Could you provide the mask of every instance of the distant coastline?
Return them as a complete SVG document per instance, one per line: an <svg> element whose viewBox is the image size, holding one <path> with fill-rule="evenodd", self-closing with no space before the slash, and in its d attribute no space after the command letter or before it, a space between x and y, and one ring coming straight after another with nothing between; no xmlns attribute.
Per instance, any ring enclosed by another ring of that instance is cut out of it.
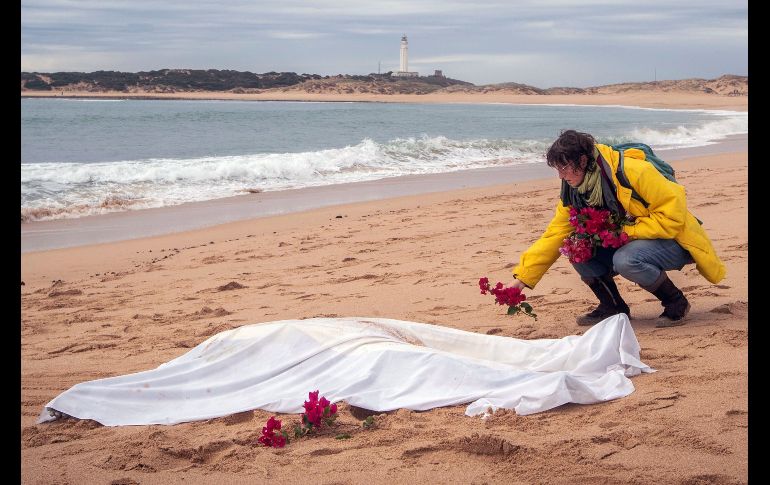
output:
<svg viewBox="0 0 770 485"><path fill-rule="evenodd" d="M410 78L392 77L390 72L383 74L324 76L317 75L273 72L262 74L234 71L166 69L158 71L131 73L100 71L92 73L21 73L21 97L119 99L221 100L345 102L452 103L478 103L624 105L657 108L686 108L748 110L748 76L724 75L712 80L701 79L665 80L651 82L632 82L584 88L564 87L541 88L512 82L476 86L471 83L441 76L425 76Z"/></svg>
<svg viewBox="0 0 770 485"><path fill-rule="evenodd" d="M592 94L546 95L500 93L434 93L422 95L414 94L394 94L390 95L357 93L312 93L296 91L292 92L277 91L249 94L205 92L149 93L66 91L62 94L50 92L22 91L21 98L120 99L189 100L279 101L312 102L369 102L392 103L483 103L530 104L613 105L665 109L700 109L742 111L748 111L748 96L728 96L682 91L667 92L639 91L614 94Z"/></svg>

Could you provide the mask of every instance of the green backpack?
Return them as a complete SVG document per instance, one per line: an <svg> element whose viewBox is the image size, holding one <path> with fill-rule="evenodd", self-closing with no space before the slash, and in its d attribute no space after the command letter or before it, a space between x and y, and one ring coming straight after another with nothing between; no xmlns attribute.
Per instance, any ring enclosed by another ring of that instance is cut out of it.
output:
<svg viewBox="0 0 770 485"><path fill-rule="evenodd" d="M644 151L645 159L653 165L665 178L674 183L678 183L675 178L675 170L666 162L658 157L648 145L637 142L630 142L621 144L611 145L611 148L619 152L620 157L616 174L619 183L624 187L632 190L632 197L639 201L647 208L650 204L634 190L624 173L624 151L632 148Z"/></svg>

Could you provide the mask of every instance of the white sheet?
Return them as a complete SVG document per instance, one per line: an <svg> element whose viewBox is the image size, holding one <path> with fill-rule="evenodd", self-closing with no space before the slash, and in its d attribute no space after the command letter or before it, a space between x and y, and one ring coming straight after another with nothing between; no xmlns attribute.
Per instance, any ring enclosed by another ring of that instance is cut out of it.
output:
<svg viewBox="0 0 770 485"><path fill-rule="evenodd" d="M378 318L322 318L280 321L244 326L214 335L183 355L152 370L77 384L48 403L37 422L52 420L47 407L81 419L93 419L107 426L168 424L207 419L258 408L277 413L300 413L310 391L317 390L333 403L341 401L378 412L403 408L418 410L468 403L467 416L483 414L489 408L513 409L522 416L570 403L590 404L630 395L634 388L628 377L653 370L639 360L639 345L626 315L618 314L595 325L583 335L552 339L526 340L468 332L435 325Z"/></svg>

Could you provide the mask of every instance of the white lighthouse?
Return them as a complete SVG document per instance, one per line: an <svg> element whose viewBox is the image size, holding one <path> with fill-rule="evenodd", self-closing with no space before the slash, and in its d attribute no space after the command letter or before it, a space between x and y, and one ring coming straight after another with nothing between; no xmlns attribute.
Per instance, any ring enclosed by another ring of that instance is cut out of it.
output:
<svg viewBox="0 0 770 485"><path fill-rule="evenodd" d="M400 54L400 67L399 72L408 72L408 41L406 35L404 34L401 39Z"/></svg>
<svg viewBox="0 0 770 485"><path fill-rule="evenodd" d="M408 72L408 41L405 33L401 38L400 49L400 70L392 75L402 77L416 77L420 74L417 72Z"/></svg>

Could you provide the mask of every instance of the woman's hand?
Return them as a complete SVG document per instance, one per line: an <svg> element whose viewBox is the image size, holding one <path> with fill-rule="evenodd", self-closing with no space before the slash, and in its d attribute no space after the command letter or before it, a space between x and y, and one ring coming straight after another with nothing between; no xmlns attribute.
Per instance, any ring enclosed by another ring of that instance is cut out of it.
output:
<svg viewBox="0 0 770 485"><path fill-rule="evenodd" d="M522 291L526 288L528 288L526 284L517 279L514 279L512 284L510 285L513 287L515 287Z"/></svg>

